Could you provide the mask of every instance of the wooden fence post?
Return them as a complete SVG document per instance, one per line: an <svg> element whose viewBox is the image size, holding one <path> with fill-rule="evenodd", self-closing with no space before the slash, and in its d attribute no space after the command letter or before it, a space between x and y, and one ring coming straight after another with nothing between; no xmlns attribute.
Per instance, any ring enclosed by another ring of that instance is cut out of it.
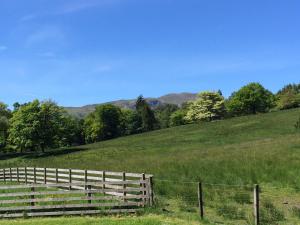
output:
<svg viewBox="0 0 300 225"><path fill-rule="evenodd" d="M3 172L4 183L5 181L6 183L6 172L4 167Z"/></svg>
<svg viewBox="0 0 300 225"><path fill-rule="evenodd" d="M85 186L85 190L87 190L88 189L87 184L88 180L87 177L88 179L87 174L87 170L85 170L84 173L84 178Z"/></svg>
<svg viewBox="0 0 300 225"><path fill-rule="evenodd" d="M102 179L103 185L102 186L103 190L106 188L104 183L106 179L106 175L105 171L102 171ZM105 195L105 192L102 193Z"/></svg>
<svg viewBox="0 0 300 225"><path fill-rule="evenodd" d="M144 183L141 183L140 187L144 189L145 189L146 187L145 181L146 181L145 173L142 174L142 179L140 180ZM146 198L147 192L144 190L142 191L141 192L142 196L143 194L143 206L144 208L146 204L147 196Z"/></svg>
<svg viewBox="0 0 300 225"><path fill-rule="evenodd" d="M12 170L13 169L9 168L10 178L11 183L12 181Z"/></svg>
<svg viewBox="0 0 300 225"><path fill-rule="evenodd" d="M150 194L150 206L153 206L154 204L154 185L153 178L151 175L149 178L150 191L149 196Z"/></svg>
<svg viewBox="0 0 300 225"><path fill-rule="evenodd" d="M259 225L260 223L260 214L259 210L260 206L259 191L260 191L259 186L260 185L255 185L254 190L254 213L255 225Z"/></svg>
<svg viewBox="0 0 300 225"><path fill-rule="evenodd" d="M25 184L27 184L27 167L24 168L25 176Z"/></svg>
<svg viewBox="0 0 300 225"><path fill-rule="evenodd" d="M55 176L56 180L56 184L57 183L59 182L58 177L58 169L57 167L55 171L56 177Z"/></svg>
<svg viewBox="0 0 300 225"><path fill-rule="evenodd" d="M48 183L47 182L47 170L48 169L44 168L44 184Z"/></svg>
<svg viewBox="0 0 300 225"><path fill-rule="evenodd" d="M88 196L89 198L88 203L91 204L92 202L91 197L92 199L91 186L92 185L88 185L88 192L89 190Z"/></svg>
<svg viewBox="0 0 300 225"><path fill-rule="evenodd" d="M31 187L31 192L35 192L35 187ZM32 200L36 199L35 198L35 196L33 195L31 195L30 198ZM35 206L35 202L33 201L31 202L31 206Z"/></svg>
<svg viewBox="0 0 300 225"><path fill-rule="evenodd" d="M127 185L125 184L123 184L123 190L124 188L123 194L124 200L123 198L124 202L126 201L125 197L126 199L126 189ZM122 174L122 179L125 183L126 179L126 174L124 171Z"/></svg>
<svg viewBox="0 0 300 225"><path fill-rule="evenodd" d="M201 219L204 219L204 211L203 196L203 189L202 184L200 181L198 184L198 200L199 208L199 212Z"/></svg>
<svg viewBox="0 0 300 225"><path fill-rule="evenodd" d="M36 175L36 167L32 168L34 169L33 173L34 171L34 184L38 183L37 182Z"/></svg>
<svg viewBox="0 0 300 225"><path fill-rule="evenodd" d="M72 182L72 171L73 170L69 169L69 183L71 184ZM70 184L69 189L70 190L72 190L72 187Z"/></svg>
<svg viewBox="0 0 300 225"><path fill-rule="evenodd" d="M19 184L19 168L17 166L17 181Z"/></svg>

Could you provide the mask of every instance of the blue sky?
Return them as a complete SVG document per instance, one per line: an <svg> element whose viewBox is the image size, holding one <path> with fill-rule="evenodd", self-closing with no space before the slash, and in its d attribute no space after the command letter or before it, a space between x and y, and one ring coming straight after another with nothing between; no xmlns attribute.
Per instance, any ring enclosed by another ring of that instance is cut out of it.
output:
<svg viewBox="0 0 300 225"><path fill-rule="evenodd" d="M61 105L76 106L119 99L134 98L140 94L154 97L173 92L198 92L202 90L216 90L221 89L226 96L246 83L253 81L260 82L272 91L276 91L288 82L300 82L300 1L295 0L143 0L14 0L0 0L0 100L10 105L17 101L24 102L36 99L53 99Z"/></svg>

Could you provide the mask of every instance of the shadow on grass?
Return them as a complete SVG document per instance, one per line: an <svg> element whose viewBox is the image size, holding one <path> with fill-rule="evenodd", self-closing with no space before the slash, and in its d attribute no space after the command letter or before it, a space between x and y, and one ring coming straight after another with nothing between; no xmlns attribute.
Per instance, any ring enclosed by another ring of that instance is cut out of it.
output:
<svg viewBox="0 0 300 225"><path fill-rule="evenodd" d="M89 148L81 147L73 147L75 148L58 149L54 150L50 150L43 152L32 152L14 153L0 154L0 160L6 160L14 158L21 157L28 159L44 158L46 157L57 156L74 153L86 150Z"/></svg>

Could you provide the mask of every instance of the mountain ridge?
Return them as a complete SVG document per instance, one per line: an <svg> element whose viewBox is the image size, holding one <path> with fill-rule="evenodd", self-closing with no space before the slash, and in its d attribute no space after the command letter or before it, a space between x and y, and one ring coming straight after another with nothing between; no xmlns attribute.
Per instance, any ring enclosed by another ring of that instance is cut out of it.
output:
<svg viewBox="0 0 300 225"><path fill-rule="evenodd" d="M112 104L121 108L130 109L134 109L135 107L135 103L136 99L119 99L121 100L117 100L108 102L93 104L91 104L79 107L64 107L68 113L74 116L81 118L83 118L95 110L96 106L106 104ZM161 105L168 104L174 104L180 106L185 102L190 101L195 99L197 94L193 93L185 92L181 92L183 93L170 93L156 98L152 97L145 98L149 105L154 109Z"/></svg>

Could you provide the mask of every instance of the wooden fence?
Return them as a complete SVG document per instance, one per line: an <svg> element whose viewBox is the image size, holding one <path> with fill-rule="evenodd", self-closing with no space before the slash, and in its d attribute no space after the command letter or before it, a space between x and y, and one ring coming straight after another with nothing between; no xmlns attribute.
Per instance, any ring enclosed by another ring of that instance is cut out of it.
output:
<svg viewBox="0 0 300 225"><path fill-rule="evenodd" d="M7 183L0 187L0 218L32 216L76 215L91 214L114 213L132 213L148 205L153 205L153 188L152 175L117 172L65 169L49 168L45 168L24 167L22 168L10 168L0 169L0 180Z"/></svg>

